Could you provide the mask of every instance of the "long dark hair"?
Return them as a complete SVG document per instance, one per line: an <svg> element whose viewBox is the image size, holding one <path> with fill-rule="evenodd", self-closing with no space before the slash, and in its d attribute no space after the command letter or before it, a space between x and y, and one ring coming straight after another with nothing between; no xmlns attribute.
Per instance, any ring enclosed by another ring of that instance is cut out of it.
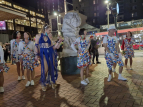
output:
<svg viewBox="0 0 143 107"><path fill-rule="evenodd" d="M29 35L29 40L32 40L31 34L28 32L23 32L26 33Z"/></svg>
<svg viewBox="0 0 143 107"><path fill-rule="evenodd" d="M13 39L17 39L17 34L21 32L19 31L14 31L12 35L13 37Z"/></svg>
<svg viewBox="0 0 143 107"><path fill-rule="evenodd" d="M128 31L127 34L129 32L130 33L130 37L132 37L132 32ZM126 36L127 38L127 35Z"/></svg>

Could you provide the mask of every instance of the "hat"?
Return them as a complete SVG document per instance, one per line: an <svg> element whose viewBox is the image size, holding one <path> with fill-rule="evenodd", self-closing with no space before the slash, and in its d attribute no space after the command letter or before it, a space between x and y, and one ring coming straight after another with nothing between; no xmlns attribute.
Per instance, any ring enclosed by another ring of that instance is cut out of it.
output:
<svg viewBox="0 0 143 107"><path fill-rule="evenodd" d="M108 31L112 29L113 29L117 30L115 26L110 26L107 31Z"/></svg>

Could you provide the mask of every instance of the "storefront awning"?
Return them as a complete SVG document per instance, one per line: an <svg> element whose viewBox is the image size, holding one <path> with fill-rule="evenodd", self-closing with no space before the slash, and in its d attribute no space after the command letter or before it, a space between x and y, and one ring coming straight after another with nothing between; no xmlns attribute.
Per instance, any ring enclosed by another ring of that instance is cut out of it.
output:
<svg viewBox="0 0 143 107"><path fill-rule="evenodd" d="M143 27L139 27L141 28L134 28L128 29L118 30L118 33L125 33L129 31L134 32L135 31L139 31L143 30ZM101 35L107 35L109 33L107 32L100 32L95 34L96 36Z"/></svg>
<svg viewBox="0 0 143 107"><path fill-rule="evenodd" d="M12 8L6 7L2 5L0 5L0 21L9 20L11 19L22 18L26 17L26 13L22 12Z"/></svg>

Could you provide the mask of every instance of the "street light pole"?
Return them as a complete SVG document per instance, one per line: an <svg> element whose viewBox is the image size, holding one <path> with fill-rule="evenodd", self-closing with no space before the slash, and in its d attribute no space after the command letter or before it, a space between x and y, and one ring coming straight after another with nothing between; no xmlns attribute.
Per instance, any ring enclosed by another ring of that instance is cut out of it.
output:
<svg viewBox="0 0 143 107"><path fill-rule="evenodd" d="M109 6L109 1L107 4L107 16L108 24L107 22L108 26L108 30L109 28L109 9L110 11Z"/></svg>
<svg viewBox="0 0 143 107"><path fill-rule="evenodd" d="M66 0L64 0L64 2L65 14L67 14L67 4Z"/></svg>
<svg viewBox="0 0 143 107"><path fill-rule="evenodd" d="M106 0L105 2L107 5L107 18L108 30L109 28L109 10L110 12L109 5L109 0Z"/></svg>

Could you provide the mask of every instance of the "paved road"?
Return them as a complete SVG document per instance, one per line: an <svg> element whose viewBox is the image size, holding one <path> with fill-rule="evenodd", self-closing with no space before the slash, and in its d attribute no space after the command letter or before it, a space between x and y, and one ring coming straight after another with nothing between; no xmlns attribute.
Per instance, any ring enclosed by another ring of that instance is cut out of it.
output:
<svg viewBox="0 0 143 107"><path fill-rule="evenodd" d="M111 82L107 82L107 78L108 74L106 64L104 58L99 58L102 63L101 65L93 65L90 67L90 71L91 77L89 78L90 82L90 84L86 86L81 86L80 84L80 80L79 75L75 75L71 76L61 75L60 71L59 73L59 77L57 81L58 86L56 90L54 90L49 87L47 91L42 93L41 88L41 87L39 83L40 75L40 67L36 68L35 86L31 86L27 88L25 87L26 81L26 80L18 82L17 79L16 67L14 64L13 66L9 64L10 68L11 68L9 72L8 73L4 73L5 79L5 92L4 94L0 94L0 107L143 107L143 58L141 57L138 57L134 58L134 64L133 66L134 70L124 70L123 72L123 76L127 78L129 80L127 82L123 81L119 81L117 80L118 74L118 72L113 75L114 77L112 81ZM116 70L117 72L118 68L118 66Z"/></svg>

